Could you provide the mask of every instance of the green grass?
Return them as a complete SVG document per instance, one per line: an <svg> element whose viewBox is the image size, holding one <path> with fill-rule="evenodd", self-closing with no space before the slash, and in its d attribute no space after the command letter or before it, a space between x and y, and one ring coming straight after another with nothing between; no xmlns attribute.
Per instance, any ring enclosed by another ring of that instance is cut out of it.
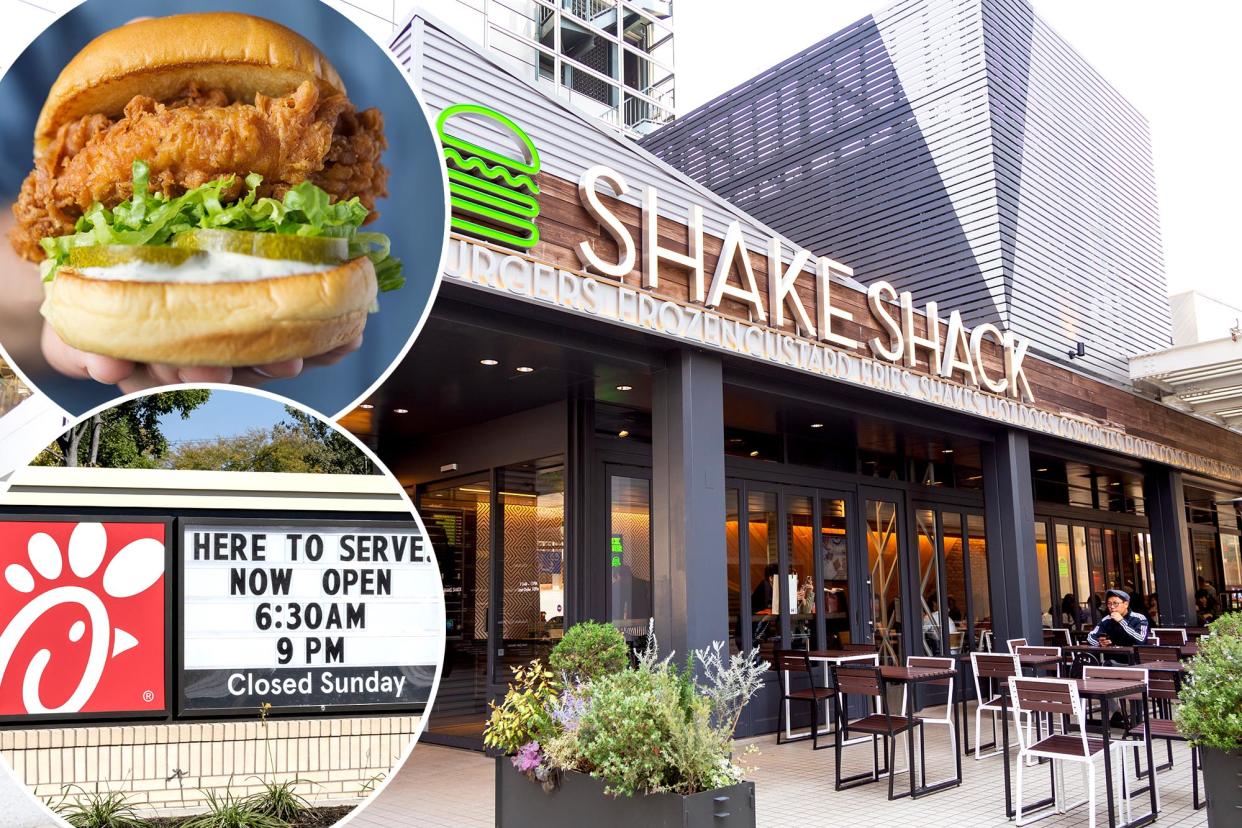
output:
<svg viewBox="0 0 1242 828"><path fill-rule="evenodd" d="M146 824L126 794L118 792L87 792L79 786L65 786L59 800L49 803L50 807L74 828L141 828ZM70 794L76 788L79 793L75 795Z"/></svg>
<svg viewBox="0 0 1242 828"><path fill-rule="evenodd" d="M208 809L206 813L197 816L184 823L182 828L288 828L289 824L285 819L259 811L250 798L239 798L227 791L221 794L207 790L206 795Z"/></svg>
<svg viewBox="0 0 1242 828"><path fill-rule="evenodd" d="M308 800L296 792L295 786L305 781L296 779L284 782L260 781L265 790L248 798L247 802L256 812L289 822L293 821L310 811L312 806Z"/></svg>

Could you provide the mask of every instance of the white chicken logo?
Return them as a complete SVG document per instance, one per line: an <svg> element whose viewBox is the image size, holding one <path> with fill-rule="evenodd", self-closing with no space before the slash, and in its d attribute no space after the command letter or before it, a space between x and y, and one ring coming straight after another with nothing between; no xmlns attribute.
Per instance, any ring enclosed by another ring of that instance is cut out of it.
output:
<svg viewBox="0 0 1242 828"><path fill-rule="evenodd" d="M18 645L34 624L45 614L62 604L76 604L84 608L90 622L90 649L84 672L75 690L63 704L52 709L44 705L38 689L53 652L40 648L28 664L22 682L22 701L29 714L79 713L95 692L109 660L139 644L137 637L125 630L113 627L103 599L89 589L75 585L56 585L63 575L65 558L53 537L41 532L30 537L26 550L32 570L17 562L4 569L4 580L17 592L34 596L12 619L0 634L0 678L6 674ZM113 557L103 573L102 588L110 598L127 598L140 594L158 582L164 573L164 543L149 537L130 542ZM107 552L107 534L101 523L80 523L75 526L68 541L67 558L69 570L80 579L89 579L97 573ZM68 641L79 642L86 632L86 621L76 620L68 630Z"/></svg>

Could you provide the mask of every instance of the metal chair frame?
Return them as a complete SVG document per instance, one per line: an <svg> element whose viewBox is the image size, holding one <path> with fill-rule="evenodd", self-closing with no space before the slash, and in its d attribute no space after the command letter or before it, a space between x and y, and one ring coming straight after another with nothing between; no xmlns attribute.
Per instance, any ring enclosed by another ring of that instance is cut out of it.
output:
<svg viewBox="0 0 1242 828"><path fill-rule="evenodd" d="M1086 802L1089 809L1089 828L1096 828L1095 755L1104 753L1102 744L1094 750L1087 735L1085 705L1073 680L1056 678L1027 678L1018 676L1009 678L1010 704L1019 742L1019 753L1016 765L1016 825L1025 825L1054 814L1061 814ZM1052 759L1054 810L1031 819L1023 817L1024 759ZM1065 803L1064 762L1073 762L1083 766L1087 799L1074 803ZM1121 792L1126 823L1131 822L1131 803L1125 771L1124 742L1110 742L1109 750L1118 754L1112 768ZM1036 742L1031 739L1029 725L1032 718L1042 714L1061 717L1066 722L1062 733L1043 738ZM1081 754L1070 754L1040 747L1050 745L1053 739L1063 740L1077 738ZM1071 733L1070 724L1076 722L1078 733Z"/></svg>
<svg viewBox="0 0 1242 828"><path fill-rule="evenodd" d="M836 694L833 688L816 686L808 652L804 650L777 650L774 654L781 693L778 710L777 745L810 739L814 750L826 749L832 745L818 746L819 735L830 735L830 731L821 732L819 726L819 709L821 701L826 701ZM812 724L809 732L796 734L789 732L791 714L789 708L791 702L809 703L812 711ZM794 673L805 674L811 695L793 695L792 678Z"/></svg>
<svg viewBox="0 0 1242 828"><path fill-rule="evenodd" d="M925 775L925 749L921 718L913 716L898 716L902 723L896 724L888 703L888 686L878 665L844 663L830 665L835 692L833 699L837 722L835 734L835 790L839 791L878 781L881 776L887 774L889 781L888 799L892 800L915 794L914 753L914 733L919 732L921 768ZM885 723L884 731L876 731L869 727L860 732L865 736L870 736L873 750L873 770L845 777L841 776L843 748L850 743L849 728L881 715ZM897 735L907 734L908 750L909 792L900 794L895 793ZM851 694L871 697L873 713L851 722L848 716L848 698ZM879 767L878 739L884 740L885 767Z"/></svg>
<svg viewBox="0 0 1242 828"><path fill-rule="evenodd" d="M1003 710L999 703L994 704L990 702L992 694L984 695L981 688L980 678L987 678L991 690L993 680L1007 678L1011 675L1021 676L1021 665L1016 653L971 653L972 670L977 703L974 717L975 753L975 761L994 756L1001 755L1003 751L996 737L996 727ZM984 712L992 713L993 740L988 746L981 745L980 738L982 716ZM999 665L1004 662L1008 662L1010 672L999 671ZM981 747L993 747L992 752L985 754L981 753ZM986 675L981 675L981 658L985 668ZM997 694L1006 692L1007 688L1001 687ZM1003 721L1002 726L1008 726Z"/></svg>

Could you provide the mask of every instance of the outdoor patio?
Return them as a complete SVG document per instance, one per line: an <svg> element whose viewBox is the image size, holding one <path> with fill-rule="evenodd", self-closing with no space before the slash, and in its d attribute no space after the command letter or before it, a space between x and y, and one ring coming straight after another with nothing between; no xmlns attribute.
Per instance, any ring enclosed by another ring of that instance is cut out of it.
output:
<svg viewBox="0 0 1242 828"><path fill-rule="evenodd" d="M833 791L833 750L812 751L809 742L776 746L774 735L737 741L739 753L753 743L761 753L746 760L756 770L749 776L756 784L758 825L774 828L847 824L854 828L908 824L929 828L1011 825L1003 813L1004 793L1002 767L999 757L977 761L963 756L963 784L914 800L888 801L886 781L839 792ZM406 766L351 824L351 828L380 828L414 819L422 826L490 826L494 824L493 762L479 753L424 744L417 747ZM1190 751L1184 744L1174 743L1174 767L1158 775L1162 807L1156 825L1184 828L1207 825L1206 810L1195 811L1191 805ZM952 760L944 727L927 727L928 779L933 781L953 774ZM870 751L865 745L846 749L843 773L858 772L869 767ZM1065 814L1039 821L1040 826L1087 826L1086 805ZM1028 801L1047 795L1047 770L1030 769ZM1082 797L1081 777L1076 767L1066 767L1067 794L1073 800ZM1099 792L1098 824L1106 827L1102 766L1097 768ZM1158 765L1166 754L1163 741L1154 743ZM1146 810L1146 798L1135 798L1135 815ZM934 708L923 715L941 715Z"/></svg>

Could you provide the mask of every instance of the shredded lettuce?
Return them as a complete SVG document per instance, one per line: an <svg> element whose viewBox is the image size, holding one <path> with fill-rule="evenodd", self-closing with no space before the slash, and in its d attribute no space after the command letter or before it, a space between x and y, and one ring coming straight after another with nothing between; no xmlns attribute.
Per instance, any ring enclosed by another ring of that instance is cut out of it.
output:
<svg viewBox="0 0 1242 828"><path fill-rule="evenodd" d="M306 180L290 189L281 200L256 196L263 177L253 172L245 177L246 195L228 206L221 201L224 191L234 185L235 176L224 176L173 198L150 192L148 164L140 160L133 161L133 196L110 210L97 202L80 217L72 234L41 239L40 244L47 256L42 268L45 281L53 279L57 269L67 261L70 249L96 245L169 245L177 234L194 229L222 229L295 235L344 237L349 240L350 256L368 255L375 267L380 291L395 290L404 284L401 261L390 255L390 240L385 234L357 231L369 213L357 197L333 203L328 193Z"/></svg>

